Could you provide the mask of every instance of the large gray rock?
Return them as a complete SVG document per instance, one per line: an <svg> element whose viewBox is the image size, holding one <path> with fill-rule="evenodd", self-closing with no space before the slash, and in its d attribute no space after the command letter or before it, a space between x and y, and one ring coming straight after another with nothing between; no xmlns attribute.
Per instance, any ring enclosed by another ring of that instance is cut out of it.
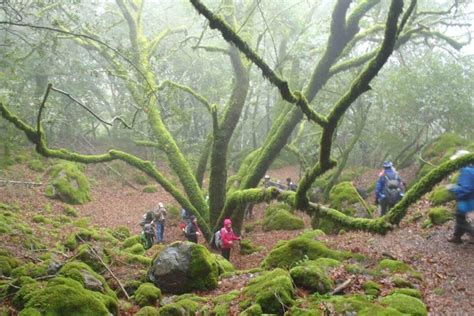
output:
<svg viewBox="0 0 474 316"><path fill-rule="evenodd" d="M169 293L180 294L197 290L205 290L217 288L218 272L218 268L216 260L206 248L198 244L187 242L177 242L170 245L159 253L159 254L154 260L148 272L149 279L164 292Z"/></svg>

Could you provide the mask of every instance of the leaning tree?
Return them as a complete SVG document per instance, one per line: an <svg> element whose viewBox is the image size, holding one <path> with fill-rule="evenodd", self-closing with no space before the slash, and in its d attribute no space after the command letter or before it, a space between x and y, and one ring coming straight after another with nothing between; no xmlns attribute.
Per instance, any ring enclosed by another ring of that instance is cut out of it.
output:
<svg viewBox="0 0 474 316"><path fill-rule="evenodd" d="M34 123L29 123L10 110L6 102L0 103L0 111L3 118L25 133L40 155L88 164L120 160L147 174L172 195L181 206L196 215L206 239L211 239L214 228L226 217L232 217L238 230L242 226L245 204L278 199L312 215L324 217L337 222L349 229L359 229L376 232L385 232L402 219L410 205L450 173L461 166L474 161L474 153L438 167L414 185L399 204L383 217L376 219L353 218L333 209L309 202L307 192L316 179L339 163L331 157L335 133L343 117L358 98L371 89L370 84L387 62L393 51L410 42L434 39L455 47L462 45L438 31L437 26L446 24L438 17L456 14L459 3L455 1L452 7L445 11L419 11L416 0L412 0L405 8L402 0L392 0L388 9L377 0L336 0L333 8L327 41L318 60L310 63L312 70L308 78L297 78L306 72L292 66L291 80L286 79L279 67L293 58L297 61L298 56L286 53L284 44L278 52L273 41L277 63L273 67L262 58L259 50L262 34L255 34L250 18L259 10L265 26L263 33L270 31L260 1L251 1L238 17L232 0L223 0L219 15L198 0L190 0L191 5L205 20L210 28L218 31L228 44L226 48L201 45L201 35L194 49L225 55L229 59L233 77L225 105L219 106L183 83L171 80L157 68L156 50L168 36L188 30L181 28L166 28L152 36L144 30L144 1L116 0L117 7L127 28L127 49L119 49L99 39L100 30L87 26L72 29L76 20L72 14L66 14L49 26L30 24L19 21L0 21L0 25L18 28L26 27L47 32L54 32L75 43L106 63L136 105L132 116L142 115L146 121L151 139L140 143L152 146L163 153L179 184L169 180L155 164L128 152L113 149L101 154L86 154L67 149L49 148L42 121L51 93L62 93L89 112L92 117L104 124L110 123L68 93L49 83L43 96ZM251 85L251 77L255 70L261 73L264 79L278 90L281 105L261 145L246 156L235 175L229 176L229 147L243 113ZM211 132L205 137L202 154L195 172L180 148L163 115L165 109L160 93L166 89L175 89L190 95L206 109L210 118ZM304 118L321 129L313 145L319 149L314 164L307 169L299 184L297 192L282 192L274 188L258 188L259 181L283 148L288 145L291 134ZM329 109L322 109L316 98L329 79L350 69L357 74ZM203 194L202 180L208 167L208 202ZM308 81L302 89L291 88L299 83ZM344 164L348 154L343 154L340 160ZM378 22L381 14L385 16L383 23Z"/></svg>

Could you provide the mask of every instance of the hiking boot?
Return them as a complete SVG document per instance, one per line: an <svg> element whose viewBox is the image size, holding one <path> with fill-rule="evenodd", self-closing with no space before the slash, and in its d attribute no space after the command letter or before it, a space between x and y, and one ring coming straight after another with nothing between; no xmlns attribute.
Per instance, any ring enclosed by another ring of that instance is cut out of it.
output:
<svg viewBox="0 0 474 316"><path fill-rule="evenodd" d="M453 236L448 239L446 240L449 242L457 244L461 244L462 242L462 241L461 237L457 236Z"/></svg>

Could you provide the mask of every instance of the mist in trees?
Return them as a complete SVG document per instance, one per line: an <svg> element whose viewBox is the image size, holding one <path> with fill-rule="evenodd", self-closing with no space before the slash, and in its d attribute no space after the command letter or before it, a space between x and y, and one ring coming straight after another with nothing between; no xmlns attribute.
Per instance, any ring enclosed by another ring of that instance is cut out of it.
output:
<svg viewBox="0 0 474 316"><path fill-rule="evenodd" d="M400 220L408 206L453 170L474 160L473 154L442 166L418 185L385 217L377 219L355 219L323 206L310 203L306 195L317 179L334 167L333 184L344 168L355 165L373 167L390 158L400 167L413 163L422 148L437 136L450 130L467 139L472 138L473 118L473 60L464 47L470 43L469 29L473 8L468 1L264 1L138 1L118 0L110 1L4 1L0 15L1 38L0 55L0 110L3 118L0 122L3 155L7 155L10 148L29 141L41 155L86 163L96 163L119 160L146 173L174 197L180 205L196 215L207 239L224 217L232 217L238 228L242 226L245 204L279 199L314 216L327 217L348 227L373 231L385 231ZM264 189L258 183L272 165L281 162L300 165L302 172L297 192L281 192L274 188Z"/></svg>

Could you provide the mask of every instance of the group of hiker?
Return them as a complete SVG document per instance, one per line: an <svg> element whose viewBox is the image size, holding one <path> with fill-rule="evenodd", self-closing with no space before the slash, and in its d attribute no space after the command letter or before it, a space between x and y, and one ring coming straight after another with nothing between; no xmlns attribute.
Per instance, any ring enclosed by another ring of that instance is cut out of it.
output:
<svg viewBox="0 0 474 316"><path fill-rule="evenodd" d="M164 243L164 238L165 222L167 211L162 202L160 202L157 207L153 208L144 215L141 223L142 229L141 236L142 242L145 248L148 249L155 243ZM228 260L230 259L230 252L234 241L241 240L241 238L235 234L232 228L232 221L229 219L224 219L222 228L218 230L214 236L214 245L221 250L222 256ZM181 211L181 217L182 221L179 226L184 235L189 242L198 243L198 237L202 235L202 233L198 225L197 218L195 215L183 208Z"/></svg>
<svg viewBox="0 0 474 316"><path fill-rule="evenodd" d="M456 184L449 185L447 189L455 195L457 202L454 233L447 241L459 244L463 242L461 238L465 233L471 236L470 242L474 243L474 229L467 220L467 213L474 211L474 165L470 164L460 170L460 174ZM379 174L375 189L375 203L379 205L380 215L383 216L404 197L406 185L395 168L392 162L386 160L383 164L383 169ZM142 239L144 246L148 249L155 243L163 243L164 239L165 223L167 211L161 201L157 206L146 213L140 225L142 226ZM221 249L222 256L229 261L230 253L234 241L242 239L233 232L231 219L226 218L223 222L223 226L217 231L213 237L213 243L216 247ZM182 208L181 215L182 221L180 224L180 228L188 241L198 243L198 237L202 235L195 215ZM287 190L296 191L297 185L292 182L291 178L286 178L287 182L286 186L271 180L269 175L265 175L262 184L264 188L275 187L281 190ZM450 157L453 160L470 153L468 151L460 150ZM251 213L253 208L253 204L249 203L245 210L246 217L251 217Z"/></svg>

